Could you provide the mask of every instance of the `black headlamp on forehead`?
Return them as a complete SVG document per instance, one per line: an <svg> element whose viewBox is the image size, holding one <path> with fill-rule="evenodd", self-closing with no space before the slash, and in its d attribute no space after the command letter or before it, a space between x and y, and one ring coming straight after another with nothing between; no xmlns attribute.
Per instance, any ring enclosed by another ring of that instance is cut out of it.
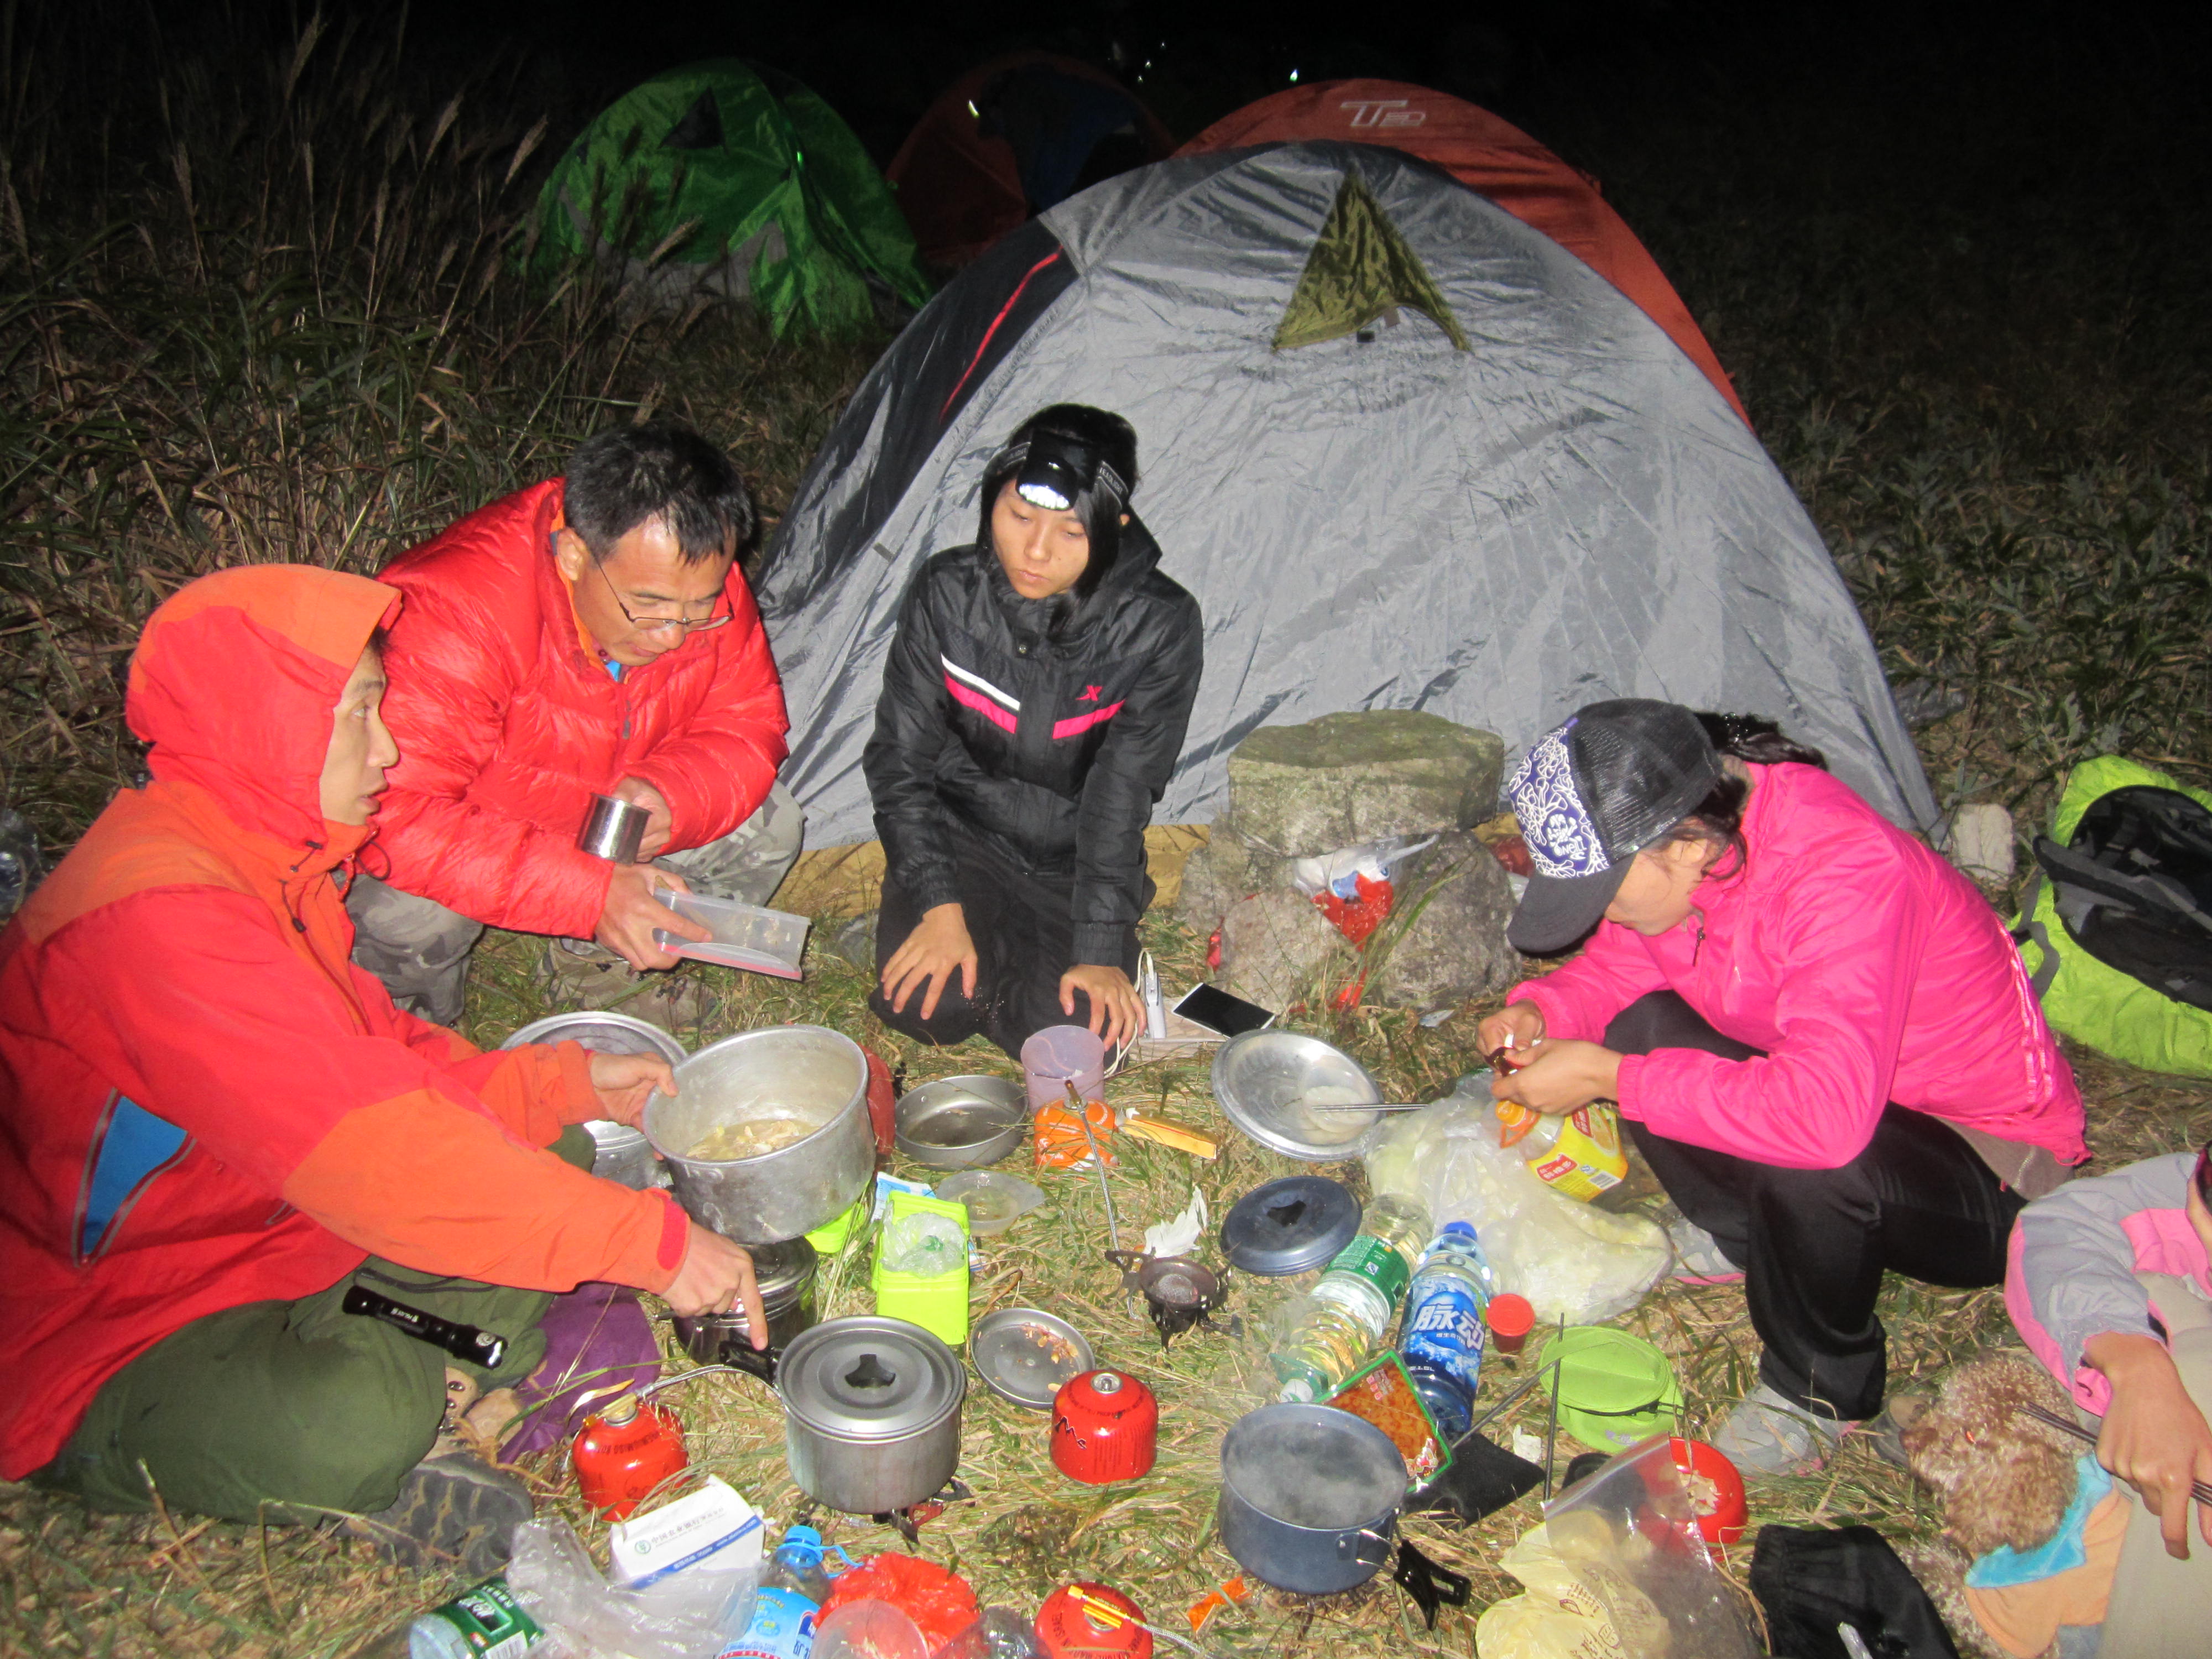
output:
<svg viewBox="0 0 2212 1659"><path fill-rule="evenodd" d="M1052 511L1068 511L1085 491L1098 486L1109 491L1117 507L1127 495L1127 483L1096 448L1076 439L1048 432L1036 434L1025 443L1013 446L1010 456L1017 494L1032 505Z"/></svg>

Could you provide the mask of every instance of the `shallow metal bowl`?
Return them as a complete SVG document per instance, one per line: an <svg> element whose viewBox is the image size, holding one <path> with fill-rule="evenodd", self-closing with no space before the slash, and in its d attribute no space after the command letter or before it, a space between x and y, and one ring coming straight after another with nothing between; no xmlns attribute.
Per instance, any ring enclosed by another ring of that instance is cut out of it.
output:
<svg viewBox="0 0 2212 1659"><path fill-rule="evenodd" d="M899 1099L895 1112L895 1141L901 1153L928 1167L953 1170L976 1168L997 1163L1021 1144L1028 1119L1025 1092L1020 1082L994 1076L970 1075L940 1079L914 1088Z"/></svg>
<svg viewBox="0 0 2212 1659"><path fill-rule="evenodd" d="M680 1042L659 1026L629 1015L606 1011L580 1011L547 1017L516 1030L501 1046L505 1050L526 1045L574 1041L589 1052L613 1054L652 1054L664 1057L672 1066L683 1064L687 1053ZM641 1131L602 1118L582 1125L595 1144L592 1173L637 1190L669 1185L669 1176Z"/></svg>
<svg viewBox="0 0 2212 1659"><path fill-rule="evenodd" d="M1315 1091L1347 1091L1349 1102L1381 1102L1383 1097L1371 1077L1355 1059L1318 1038L1285 1030L1261 1030L1235 1036L1219 1048L1212 1066L1212 1088L1224 1113L1237 1127L1265 1146L1294 1158L1319 1164L1362 1158L1384 1129L1380 1115L1352 1110L1315 1111L1300 1103Z"/></svg>

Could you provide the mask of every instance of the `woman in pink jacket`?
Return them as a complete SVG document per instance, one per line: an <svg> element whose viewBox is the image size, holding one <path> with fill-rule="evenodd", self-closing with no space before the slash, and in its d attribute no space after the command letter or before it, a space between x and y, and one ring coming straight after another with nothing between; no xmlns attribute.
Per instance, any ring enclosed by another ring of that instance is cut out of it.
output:
<svg viewBox="0 0 2212 1659"><path fill-rule="evenodd" d="M1759 1382L1713 1438L1740 1467L1768 1474L1818 1467L1844 1430L1881 1409L1887 1361L1875 1302L1886 1270L1950 1287L1999 1283L2014 1215L2086 1157L2081 1102L2002 923L1972 885L1766 723L1699 715L1672 703L1626 699L1589 705L1534 744L1511 781L1510 796L1536 869L1509 933L1526 954L1559 955L1589 935L1577 958L1522 986L1481 1029L1484 1046L1533 1052L1493 1092L1547 1114L1616 1100L1641 1152L1686 1219L1674 1230L1687 1278L1742 1275L1762 1353Z"/></svg>

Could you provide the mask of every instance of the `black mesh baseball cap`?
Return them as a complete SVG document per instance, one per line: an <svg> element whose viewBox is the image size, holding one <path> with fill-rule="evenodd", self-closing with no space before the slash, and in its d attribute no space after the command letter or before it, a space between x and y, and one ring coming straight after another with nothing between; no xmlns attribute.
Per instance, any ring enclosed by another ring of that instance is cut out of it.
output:
<svg viewBox="0 0 2212 1659"><path fill-rule="evenodd" d="M1617 892L1635 854L1661 841L1695 810L1724 775L1718 756L1694 712L1676 703L1622 698L1591 704L1532 745L1509 783L1508 793L1535 871L1509 926L1508 940L1525 955L1553 955L1563 951L1594 928Z"/></svg>

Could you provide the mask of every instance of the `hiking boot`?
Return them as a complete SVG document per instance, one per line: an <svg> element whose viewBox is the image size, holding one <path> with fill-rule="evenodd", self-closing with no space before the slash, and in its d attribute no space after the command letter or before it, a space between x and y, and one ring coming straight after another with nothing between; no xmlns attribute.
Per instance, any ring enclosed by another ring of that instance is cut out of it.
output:
<svg viewBox="0 0 2212 1659"><path fill-rule="evenodd" d="M1856 1427L1856 1424L1820 1415L1787 1399L1762 1382L1741 1400L1710 1442L1745 1475L1811 1474L1823 1467L1844 1436Z"/></svg>
<svg viewBox="0 0 2212 1659"><path fill-rule="evenodd" d="M613 953L591 942L556 939L549 942L543 971L550 999L565 1009L616 1011L649 1021L672 1031L701 1024L709 1010L711 996L701 981L680 970L636 970Z"/></svg>
<svg viewBox="0 0 2212 1659"><path fill-rule="evenodd" d="M1667 1223L1667 1236L1675 1260L1669 1276L1676 1281L1693 1286L1742 1283L1746 1273L1726 1255L1712 1234L1677 1213Z"/></svg>
<svg viewBox="0 0 2212 1659"><path fill-rule="evenodd" d="M484 1462L442 1435L428 1456L407 1474L393 1504L382 1511L349 1519L345 1530L374 1541L380 1553L410 1569L453 1571L472 1583L498 1573L507 1562L514 1528L532 1516L533 1505L527 1488L517 1475Z"/></svg>

